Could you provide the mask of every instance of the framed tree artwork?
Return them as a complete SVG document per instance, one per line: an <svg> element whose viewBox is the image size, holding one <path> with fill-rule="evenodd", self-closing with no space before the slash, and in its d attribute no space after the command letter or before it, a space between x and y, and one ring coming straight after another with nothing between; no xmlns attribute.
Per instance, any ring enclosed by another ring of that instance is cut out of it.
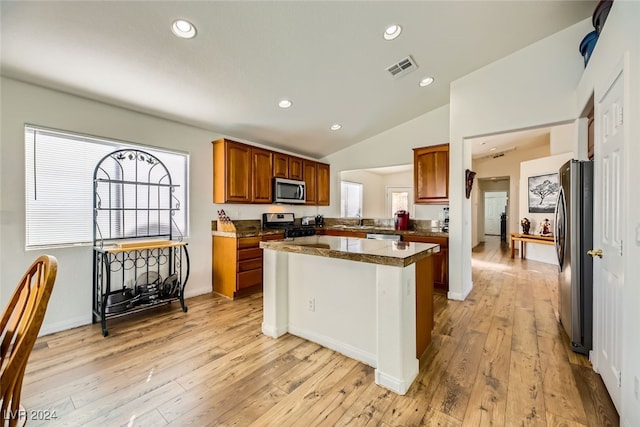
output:
<svg viewBox="0 0 640 427"><path fill-rule="evenodd" d="M530 213L553 213L555 209L556 201L559 191L559 178L557 173L528 177L528 204Z"/></svg>

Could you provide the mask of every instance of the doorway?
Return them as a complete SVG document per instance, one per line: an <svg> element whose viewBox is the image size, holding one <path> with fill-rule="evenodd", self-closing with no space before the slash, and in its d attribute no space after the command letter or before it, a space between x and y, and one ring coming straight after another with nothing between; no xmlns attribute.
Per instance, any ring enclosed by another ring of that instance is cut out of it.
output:
<svg viewBox="0 0 640 427"><path fill-rule="evenodd" d="M507 241L506 237L509 233L509 229L513 229L509 224L509 218L513 215L517 216L517 213L509 212L518 207L510 204L511 184L510 177L506 176L500 177L482 178L478 180L478 189L477 194L474 199L473 226L474 247L486 240L484 236L500 236L500 241Z"/></svg>
<svg viewBox="0 0 640 427"><path fill-rule="evenodd" d="M492 235L494 236L501 235L501 223L502 215L507 213L507 191L490 191L484 193L484 223L485 235Z"/></svg>

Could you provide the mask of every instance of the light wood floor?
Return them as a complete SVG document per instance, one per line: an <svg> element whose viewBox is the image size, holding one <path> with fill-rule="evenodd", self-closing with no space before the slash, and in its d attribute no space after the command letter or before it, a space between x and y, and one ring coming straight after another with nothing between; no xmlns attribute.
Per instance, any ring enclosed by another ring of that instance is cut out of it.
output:
<svg viewBox="0 0 640 427"><path fill-rule="evenodd" d="M519 425L564 426L617 426L620 421L598 375L593 372L586 358L571 352L557 322L556 267L510 257L507 250L494 238L473 251L474 289L465 302L449 301L437 294L434 340L417 380L405 396L399 396L374 384L373 369L308 341L289 335L276 340L261 335L261 294L234 301L208 295L188 299L189 312L184 314L177 305L109 323L110 335L103 339L98 324L40 337L29 362L23 390L23 403L28 411L41 410L40 416L55 412L56 420L44 422L33 420L26 425L128 426L245 425L267 426L366 425L514 426Z"/></svg>

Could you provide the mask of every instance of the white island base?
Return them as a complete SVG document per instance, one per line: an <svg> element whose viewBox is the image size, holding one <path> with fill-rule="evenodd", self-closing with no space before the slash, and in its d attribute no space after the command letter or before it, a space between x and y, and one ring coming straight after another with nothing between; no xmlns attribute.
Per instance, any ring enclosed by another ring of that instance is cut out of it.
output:
<svg viewBox="0 0 640 427"><path fill-rule="evenodd" d="M264 313L262 332L266 335L276 338L288 333L310 340L375 368L375 383L399 394L405 394L418 374L419 364L416 354L416 262L406 266L385 265L269 249L265 245L263 255L263 285ZM440 250L437 245L416 244L430 247L430 253ZM430 267L431 257L421 259Z"/></svg>

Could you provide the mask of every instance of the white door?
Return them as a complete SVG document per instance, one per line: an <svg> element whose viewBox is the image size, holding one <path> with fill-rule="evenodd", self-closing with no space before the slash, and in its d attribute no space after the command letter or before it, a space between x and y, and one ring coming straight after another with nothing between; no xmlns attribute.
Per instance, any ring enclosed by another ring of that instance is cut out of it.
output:
<svg viewBox="0 0 640 427"><path fill-rule="evenodd" d="M622 194L625 190L623 185L624 149L625 128L623 124L624 88L623 73L621 69L595 107L595 165L594 220L594 249L602 249L602 258L594 258L594 334L595 368L600 374L618 411L620 411L621 388L622 334L622 300L624 283L623 266L623 250L624 210Z"/></svg>
<svg viewBox="0 0 640 427"><path fill-rule="evenodd" d="M506 192L485 192L485 234L490 235L500 235L500 215L506 211Z"/></svg>

